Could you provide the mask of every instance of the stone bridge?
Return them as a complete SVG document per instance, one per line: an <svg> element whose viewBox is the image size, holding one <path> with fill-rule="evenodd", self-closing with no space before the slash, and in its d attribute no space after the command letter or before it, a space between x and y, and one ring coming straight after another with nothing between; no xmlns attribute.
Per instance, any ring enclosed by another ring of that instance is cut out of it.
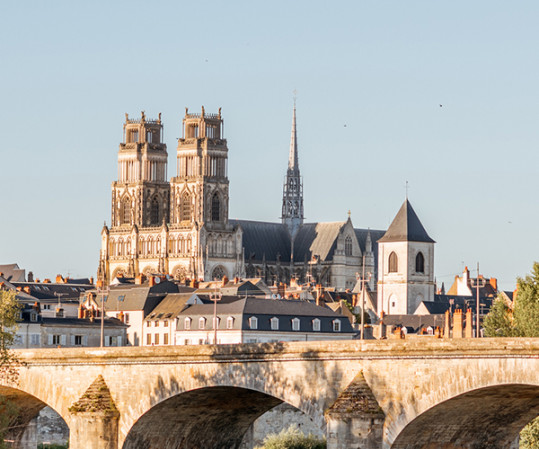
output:
<svg viewBox="0 0 539 449"><path fill-rule="evenodd" d="M21 437L25 427L43 406L49 406L61 416L70 428L70 449L236 449L249 425L259 416L282 402L289 403L312 417L317 424L327 429L328 448L426 448L461 449L508 448L523 426L539 414L539 339L514 339L446 340L418 338L405 340L375 341L303 342L237 345L59 349L41 349L17 351L22 364L17 382L12 384L0 379L0 393L11 398L20 410L18 420L10 437L18 448L24 448Z"/></svg>

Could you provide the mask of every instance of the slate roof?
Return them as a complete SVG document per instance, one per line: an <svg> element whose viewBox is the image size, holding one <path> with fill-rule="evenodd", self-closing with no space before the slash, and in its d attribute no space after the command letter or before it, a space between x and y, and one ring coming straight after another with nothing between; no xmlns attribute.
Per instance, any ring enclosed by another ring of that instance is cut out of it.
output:
<svg viewBox="0 0 539 449"><path fill-rule="evenodd" d="M163 319L174 318L178 316L181 312L187 306L187 302L193 295L193 293L172 293L166 295L163 299L151 312L145 319Z"/></svg>
<svg viewBox="0 0 539 449"><path fill-rule="evenodd" d="M249 317L256 316L259 320L257 330L271 330L270 319L277 316L280 320L279 331L292 331L291 320L296 317L300 319L300 332L312 331L312 319L317 318L321 319L321 332L332 332L332 321L338 318L341 322L341 333L354 333L349 321L345 316L337 314L329 308L318 306L307 301L287 300L274 300L248 297L224 304L217 303L217 314L221 319L219 329L226 329L226 321L225 316L232 316L236 317L234 329L251 330L249 324ZM180 316L193 318L191 330L198 330L198 318L202 317L206 318L210 328L213 321L213 304L195 304L183 310ZM178 320L178 330L183 330L184 320Z"/></svg>
<svg viewBox="0 0 539 449"><path fill-rule="evenodd" d="M23 288L28 287L30 290L30 295L41 300L53 299L58 301L58 297L54 294L59 294L62 301L71 299L78 300L81 294L87 290L94 288L94 286L90 284L77 284L30 282L11 282L14 286Z"/></svg>
<svg viewBox="0 0 539 449"><path fill-rule="evenodd" d="M18 264L14 263L15 264L6 264L0 265L0 273L3 273L3 277L10 281L25 281L25 270L19 268Z"/></svg>
<svg viewBox="0 0 539 449"><path fill-rule="evenodd" d="M437 326L443 328L445 321L444 315L438 315L386 315L383 319L384 324L388 325L405 327L415 333L419 332L422 328L426 328L430 326L434 328Z"/></svg>
<svg viewBox="0 0 539 449"><path fill-rule="evenodd" d="M387 231L382 238L377 241L382 242L392 242L405 241L424 242L435 243L435 241L429 237L413 208L408 200L406 199L394 219Z"/></svg>
<svg viewBox="0 0 539 449"><path fill-rule="evenodd" d="M100 327L101 323L100 319L96 319L92 320L88 319L71 318L47 317L42 317L41 319L43 326L59 326L82 327ZM104 327L122 327L127 328L128 326L117 319L108 317L104 319Z"/></svg>
<svg viewBox="0 0 539 449"><path fill-rule="evenodd" d="M307 223L302 225L299 229L294 242L294 259L299 262L305 260L310 261L312 256L316 255L320 256L321 261L332 260L335 249L337 237L346 222L327 222L325 223Z"/></svg>
<svg viewBox="0 0 539 449"><path fill-rule="evenodd" d="M247 264L250 261L257 262L261 262L264 258L269 261L276 261L279 254L281 262L290 262L290 248L291 250L290 237L287 227L281 223L264 222L244 220L229 220L234 226L241 226L243 233L243 246L245 249L245 259Z"/></svg>

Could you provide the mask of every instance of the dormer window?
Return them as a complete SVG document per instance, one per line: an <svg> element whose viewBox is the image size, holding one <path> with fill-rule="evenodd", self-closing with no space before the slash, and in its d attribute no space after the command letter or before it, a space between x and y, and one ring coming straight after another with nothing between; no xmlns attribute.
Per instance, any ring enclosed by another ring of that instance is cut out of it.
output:
<svg viewBox="0 0 539 449"><path fill-rule="evenodd" d="M205 329L206 321L206 319L202 317L200 318L199 319L199 329L201 329L201 330Z"/></svg>
<svg viewBox="0 0 539 449"><path fill-rule="evenodd" d="M333 331L336 332L340 332L341 330L341 321L337 319L333 321Z"/></svg>
<svg viewBox="0 0 539 449"><path fill-rule="evenodd" d="M312 321L313 332L314 331L320 331L321 327L321 323L320 319L316 318Z"/></svg>
<svg viewBox="0 0 539 449"><path fill-rule="evenodd" d="M292 321L292 330L295 331L299 331L300 329L300 319L298 318L293 318Z"/></svg>
<svg viewBox="0 0 539 449"><path fill-rule="evenodd" d="M249 318L249 326L251 330L256 330L258 327L258 318L253 316Z"/></svg>
<svg viewBox="0 0 539 449"><path fill-rule="evenodd" d="M191 318L185 318L184 322L184 326L185 330L190 330L191 328L191 322L192 322Z"/></svg>
<svg viewBox="0 0 539 449"><path fill-rule="evenodd" d="M274 317L270 319L271 330L278 330L279 328L279 319L276 317Z"/></svg>
<svg viewBox="0 0 539 449"><path fill-rule="evenodd" d="M228 317L227 320L227 329L233 329L234 325L234 318L232 317Z"/></svg>
<svg viewBox="0 0 539 449"><path fill-rule="evenodd" d="M33 322L37 322L38 315L36 314L38 313L32 312L30 315L30 321Z"/></svg>

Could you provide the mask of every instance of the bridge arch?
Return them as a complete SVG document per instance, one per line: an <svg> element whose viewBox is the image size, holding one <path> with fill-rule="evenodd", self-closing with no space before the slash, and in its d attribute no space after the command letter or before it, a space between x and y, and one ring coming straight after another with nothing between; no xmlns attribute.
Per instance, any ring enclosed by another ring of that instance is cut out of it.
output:
<svg viewBox="0 0 539 449"><path fill-rule="evenodd" d="M18 442L20 441L32 420L36 418L41 410L48 407L58 414L67 426L67 421L51 405L29 393L13 386L0 385L0 414L4 415L3 425L7 426L6 439Z"/></svg>
<svg viewBox="0 0 539 449"><path fill-rule="evenodd" d="M122 447L124 449L148 449L154 447L166 449L186 448L197 449L232 449L238 448L247 430L254 420L283 401L277 398L258 391L244 388L221 386L215 386L191 390L171 397L157 404L140 417L130 430Z"/></svg>
<svg viewBox="0 0 539 449"><path fill-rule="evenodd" d="M306 414L313 422L315 426L325 429L326 424L323 414L325 408L323 404L326 398L313 398L303 390L304 383L293 379L284 372L263 366L247 368L244 364L218 364L213 371L187 374L183 369L172 376L164 373L155 377L147 394L143 394L137 406L132 408L122 415L120 425L119 447L125 449L158 447L167 448L185 447L178 442L189 441L187 447L195 449L197 444L203 449L218 448L235 448L241 441L250 424L267 411L284 402ZM200 440L195 433L200 431L205 440ZM330 402L334 400L331 392L326 392ZM227 436L228 445L224 445L225 431ZM219 443L213 446L215 440Z"/></svg>
<svg viewBox="0 0 539 449"><path fill-rule="evenodd" d="M405 437L404 430L416 420L426 413L438 413L438 423L444 423L445 419L444 412L450 413L451 406L457 403L452 401L468 400L476 395L496 395L500 397L505 393L510 397L512 389L504 387L510 385L519 385L523 388L535 389L535 394L539 394L539 380L535 366L539 368L539 360L533 356L527 356L510 358L504 357L486 357L479 355L471 355L463 356L458 355L439 359L436 363L415 359L402 363L393 375L379 376L368 368L366 378L386 417L384 423L384 449L396 447L416 448L422 446L392 446ZM395 383L395 373L400 379ZM535 417L531 416L523 425ZM423 419L427 420L430 415L425 415ZM498 399L503 403L504 399Z"/></svg>
<svg viewBox="0 0 539 449"><path fill-rule="evenodd" d="M539 415L539 385L517 384L503 384L472 390L442 402L424 412L407 424L397 437L391 446L392 449L418 449L438 447L448 449L474 449L494 447L499 448L509 448L524 426Z"/></svg>

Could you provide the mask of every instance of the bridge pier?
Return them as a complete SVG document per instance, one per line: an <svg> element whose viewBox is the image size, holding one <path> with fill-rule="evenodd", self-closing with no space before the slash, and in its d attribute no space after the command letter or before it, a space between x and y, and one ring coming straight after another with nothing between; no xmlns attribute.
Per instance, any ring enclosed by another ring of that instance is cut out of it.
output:
<svg viewBox="0 0 539 449"><path fill-rule="evenodd" d="M383 428L385 416L364 377L361 371L339 396L335 402L325 413L327 424L327 449L381 449L383 440Z"/></svg>
<svg viewBox="0 0 539 449"><path fill-rule="evenodd" d="M70 424L70 441L69 445L70 449L118 449L118 424L119 414L113 415L102 412L85 412L83 413L78 413L73 418Z"/></svg>
<svg viewBox="0 0 539 449"><path fill-rule="evenodd" d="M77 402L76 402L68 409L72 416L69 426L70 430L70 449L118 449L118 423L120 415L112 399L109 389L101 375L99 375Z"/></svg>

